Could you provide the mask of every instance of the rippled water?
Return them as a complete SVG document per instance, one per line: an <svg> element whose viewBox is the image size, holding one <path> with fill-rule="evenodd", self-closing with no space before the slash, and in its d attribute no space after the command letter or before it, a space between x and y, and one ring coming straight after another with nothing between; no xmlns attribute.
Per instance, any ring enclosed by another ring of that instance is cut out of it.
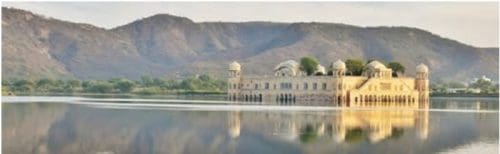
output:
<svg viewBox="0 0 500 154"><path fill-rule="evenodd" d="M212 100L146 99L118 99L70 97L2 97L2 153L253 153L405 153L498 153L498 98L431 98L430 110L362 109L345 109L328 106L308 106L272 104L240 103Z"/></svg>

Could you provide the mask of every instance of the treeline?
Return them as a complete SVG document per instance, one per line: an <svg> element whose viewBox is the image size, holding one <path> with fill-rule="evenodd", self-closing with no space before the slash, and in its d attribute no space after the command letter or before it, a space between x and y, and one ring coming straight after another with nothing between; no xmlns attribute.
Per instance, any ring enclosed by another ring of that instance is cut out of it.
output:
<svg viewBox="0 0 500 154"><path fill-rule="evenodd" d="M465 89L465 91L458 92L461 93L474 93L472 89L476 89L480 91L479 93L484 94L497 94L498 96L499 90L499 83L493 83L492 81L484 79L483 80L482 78L470 83L466 83L455 81L453 81L445 82L440 79L439 79L434 83L431 84L430 87L433 92L434 93L438 95L441 94L446 94L450 93L449 89Z"/></svg>
<svg viewBox="0 0 500 154"><path fill-rule="evenodd" d="M194 76L183 79L175 79L155 78L148 76L142 76L140 80L130 80L122 78L115 78L107 80L87 80L65 79L28 79L14 79L2 80L2 95L12 95L35 94L47 94L64 93L68 94L75 93L116 94L136 94L147 95L162 94L185 93L224 93L227 88L227 84L225 80L212 78L208 75L200 75L198 76Z"/></svg>

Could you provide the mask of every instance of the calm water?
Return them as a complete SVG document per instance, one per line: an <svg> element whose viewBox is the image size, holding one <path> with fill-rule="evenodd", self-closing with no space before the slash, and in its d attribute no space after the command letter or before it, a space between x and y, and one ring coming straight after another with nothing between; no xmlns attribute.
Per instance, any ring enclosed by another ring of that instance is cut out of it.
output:
<svg viewBox="0 0 500 154"><path fill-rule="evenodd" d="M237 104L220 101L197 101L154 99L116 99L65 97L2 97L2 153L160 153L321 153L482 153L498 153L498 125L499 119L498 110L498 98L432 98L429 111L413 110L344 110L339 108L324 106L290 106L275 104Z"/></svg>

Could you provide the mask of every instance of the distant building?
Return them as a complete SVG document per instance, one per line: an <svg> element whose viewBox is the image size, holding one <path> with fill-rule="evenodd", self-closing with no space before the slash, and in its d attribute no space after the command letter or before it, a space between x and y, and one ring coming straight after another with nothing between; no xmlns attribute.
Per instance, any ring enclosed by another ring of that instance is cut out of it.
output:
<svg viewBox="0 0 500 154"><path fill-rule="evenodd" d="M481 91L480 89L476 88L450 88L446 89L446 92L449 93L480 93Z"/></svg>
<svg viewBox="0 0 500 154"><path fill-rule="evenodd" d="M333 75L319 75L307 76L301 71L298 63L292 60L288 60L277 65L274 69L274 76L247 76L242 74L242 69L240 63L234 62L229 65L228 94L228 99L234 101L267 102L280 102L293 104L297 102L305 103L312 102L325 102L330 103L335 106L358 107L382 105L398 107L399 106L409 106L418 107L429 100L429 92L428 67L422 63L416 67L417 72L415 78L407 77L392 77L392 69L388 68L378 61L373 61L367 64L367 70L360 76L346 76L346 65L343 61L339 60L333 63L331 68ZM324 67L320 66L318 70L319 74L326 74Z"/></svg>

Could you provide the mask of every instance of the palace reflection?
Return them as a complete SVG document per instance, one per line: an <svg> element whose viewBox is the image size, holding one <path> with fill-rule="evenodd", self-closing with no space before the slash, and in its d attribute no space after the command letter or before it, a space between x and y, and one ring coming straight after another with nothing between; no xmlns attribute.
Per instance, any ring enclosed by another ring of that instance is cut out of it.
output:
<svg viewBox="0 0 500 154"><path fill-rule="evenodd" d="M317 140L328 141L339 143L348 143L365 140L371 143L377 143L387 139L399 138L404 133L414 133L415 137L425 141L428 137L429 117L429 111L425 110L341 110L337 111L313 112L274 112L258 113L234 111L228 114L228 134L232 139L236 139L245 133L240 130L243 128L266 133L269 135L276 136L284 140L293 141L297 141L305 143ZM255 128L254 124L260 126Z"/></svg>

